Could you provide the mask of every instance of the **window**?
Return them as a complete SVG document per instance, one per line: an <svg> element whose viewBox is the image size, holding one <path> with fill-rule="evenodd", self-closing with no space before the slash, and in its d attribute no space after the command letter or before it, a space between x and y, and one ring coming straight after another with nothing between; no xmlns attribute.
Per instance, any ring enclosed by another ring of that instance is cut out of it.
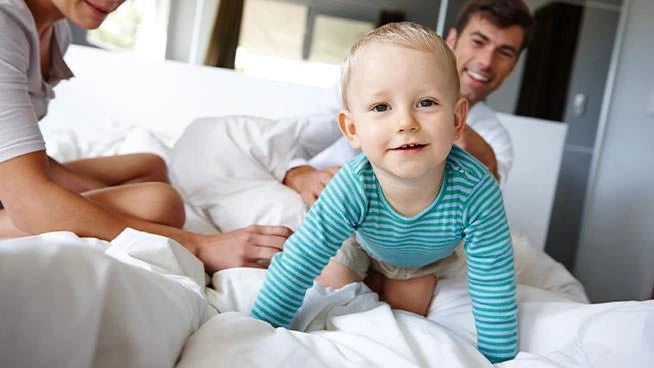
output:
<svg viewBox="0 0 654 368"><path fill-rule="evenodd" d="M340 64L348 54L352 45L375 27L371 22L355 20L339 17L323 15L317 15L315 20L311 45L309 60L334 64Z"/></svg>
<svg viewBox="0 0 654 368"><path fill-rule="evenodd" d="M126 2L114 12L110 14L100 28L87 32L87 41L91 44L105 49L133 51L148 57L156 59L163 59L165 55L169 5L169 0L131 0Z"/></svg>
<svg viewBox="0 0 654 368"><path fill-rule="evenodd" d="M316 8L296 2L264 0L245 0L239 43L236 53L235 68L246 75L289 82L326 87L336 83L340 75L340 65L353 43L374 27L373 23L340 17L323 15Z"/></svg>

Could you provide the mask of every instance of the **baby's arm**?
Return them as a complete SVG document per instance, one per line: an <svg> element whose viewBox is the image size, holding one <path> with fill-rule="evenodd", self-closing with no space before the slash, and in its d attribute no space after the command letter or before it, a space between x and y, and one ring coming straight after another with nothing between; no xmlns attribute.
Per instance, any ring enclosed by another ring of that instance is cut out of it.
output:
<svg viewBox="0 0 654 368"><path fill-rule="evenodd" d="M488 174L474 190L467 202L467 212L464 219L465 247L468 260L468 282L477 332L479 350L493 363L513 359L518 352L518 334L516 288L513 253L509 229L504 210L501 193L497 184Z"/></svg>
<svg viewBox="0 0 654 368"><path fill-rule="evenodd" d="M255 317L268 322L275 326L287 327L293 319L297 310L301 306L305 293L333 255L335 255L342 242L351 235L365 208L365 197L360 186L356 185L356 180L351 170L346 166L330 182L321 196L307 214L304 221L284 245L284 251L277 254L271 262L264 284L257 297L251 314Z"/></svg>

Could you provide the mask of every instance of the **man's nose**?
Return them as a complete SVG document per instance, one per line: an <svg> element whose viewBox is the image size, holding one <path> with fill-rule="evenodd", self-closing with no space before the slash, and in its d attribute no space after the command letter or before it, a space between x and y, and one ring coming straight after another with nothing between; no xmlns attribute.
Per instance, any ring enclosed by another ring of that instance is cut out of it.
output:
<svg viewBox="0 0 654 368"><path fill-rule="evenodd" d="M481 64L482 68L486 69L491 68L494 62L495 57L495 53L493 49L494 48L488 47L485 48L480 50L479 51L477 55L477 61Z"/></svg>

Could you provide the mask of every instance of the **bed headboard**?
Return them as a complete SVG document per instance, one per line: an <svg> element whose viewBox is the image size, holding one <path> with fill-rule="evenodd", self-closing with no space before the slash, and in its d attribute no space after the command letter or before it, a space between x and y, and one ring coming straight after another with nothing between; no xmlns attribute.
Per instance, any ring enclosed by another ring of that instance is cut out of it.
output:
<svg viewBox="0 0 654 368"><path fill-rule="evenodd" d="M511 134L514 151L514 163L504 189L504 197L505 205L512 231L519 233L528 238L530 244L544 250L555 193L567 130L567 124L520 116L499 113L498 117Z"/></svg>
<svg viewBox="0 0 654 368"><path fill-rule="evenodd" d="M246 77L233 71L170 61L150 61L128 53L112 52L81 46L72 45L66 55L67 62L76 75L74 79L62 82L56 89L57 98L51 103L49 113L42 123L43 130L75 129L81 136L102 134L103 129L111 129L113 123L143 126L174 138L180 135L188 123L198 117L243 114L274 118L298 116L316 111L326 99L332 98L332 90ZM512 230L525 235L535 247L544 248L566 130L563 124L504 114L499 117L512 135L516 159L505 189L505 203Z"/></svg>

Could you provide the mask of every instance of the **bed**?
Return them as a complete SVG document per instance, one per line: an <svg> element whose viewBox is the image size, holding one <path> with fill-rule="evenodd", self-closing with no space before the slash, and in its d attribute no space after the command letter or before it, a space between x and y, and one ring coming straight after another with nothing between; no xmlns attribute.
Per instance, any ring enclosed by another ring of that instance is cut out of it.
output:
<svg viewBox="0 0 654 368"><path fill-rule="evenodd" d="M0 241L0 361L8 366L185 367L245 366L360 367L493 366L474 348L475 332L465 280L465 265L460 264L439 282L428 318L390 309L362 284L354 283L336 291L315 285L309 291L292 330L276 329L247 315L265 275L264 270L237 268L206 275L200 262L173 240L128 228L111 242L60 232ZM232 72L171 62L152 62L127 55L73 46L66 58L78 77L60 86L48 117L42 122L50 154L61 160L117 153L155 152L169 162L172 180L185 199L188 218L185 228L200 232L226 231L252 223L282 223L294 227L302 218L304 209L300 199L277 183L303 125L302 115L317 109L330 92L322 89L247 78ZM631 301L589 304L581 284L565 268L542 251L562 149L532 158L551 145L562 147L566 127L509 116L501 116L514 137L518 160L505 189L506 205L512 229L518 283L520 352L514 360L502 363L497 367L654 367L654 301ZM545 143L524 145L530 135L551 137ZM195 142L194 150L184 142Z"/></svg>

